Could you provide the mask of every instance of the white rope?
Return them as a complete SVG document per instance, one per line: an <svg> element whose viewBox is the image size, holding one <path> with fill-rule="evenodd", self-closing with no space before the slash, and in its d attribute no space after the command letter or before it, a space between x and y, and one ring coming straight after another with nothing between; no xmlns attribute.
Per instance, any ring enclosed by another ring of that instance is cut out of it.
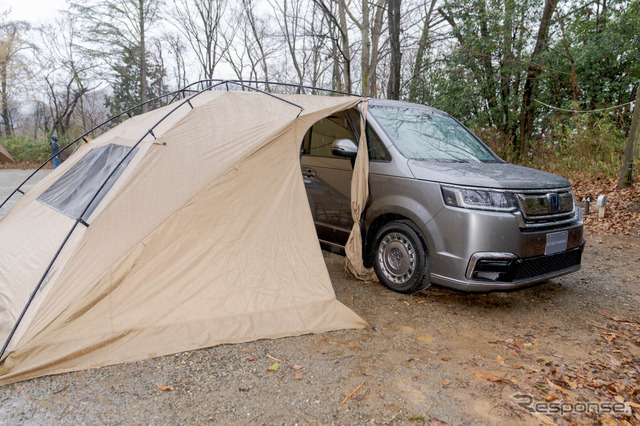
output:
<svg viewBox="0 0 640 426"><path fill-rule="evenodd" d="M620 108L634 103L636 101L631 101L624 104L619 105L610 107L591 110L579 110L567 109L555 107L540 101L536 99L534 99L534 101L547 107L555 110L567 112L587 113L603 111Z"/></svg>

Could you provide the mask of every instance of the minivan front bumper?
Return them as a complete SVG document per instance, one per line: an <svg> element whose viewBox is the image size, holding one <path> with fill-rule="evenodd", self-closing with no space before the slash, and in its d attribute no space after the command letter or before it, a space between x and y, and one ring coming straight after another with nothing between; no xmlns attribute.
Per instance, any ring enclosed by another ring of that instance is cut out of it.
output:
<svg viewBox="0 0 640 426"><path fill-rule="evenodd" d="M528 286L579 270L584 246L582 213L576 205L571 223L564 222L538 230L524 229L518 214L487 212L464 209L446 207L426 227L431 236L437 227L444 238L435 238L432 242L435 246L431 253L433 264L430 278L433 283L464 291L479 292L516 289ZM545 254L548 234L566 232L567 245L563 251ZM463 243L464 252L456 256L453 247Z"/></svg>

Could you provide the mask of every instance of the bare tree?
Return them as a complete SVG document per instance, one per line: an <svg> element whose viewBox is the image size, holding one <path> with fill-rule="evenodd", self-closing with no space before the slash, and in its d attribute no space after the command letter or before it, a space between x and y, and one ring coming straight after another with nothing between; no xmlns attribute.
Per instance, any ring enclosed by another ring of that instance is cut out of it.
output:
<svg viewBox="0 0 640 426"><path fill-rule="evenodd" d="M172 73L174 80L175 88L178 89L187 86L187 73L185 61L185 54L187 49L181 37L177 34L169 33L165 33L162 38L169 51L173 61L172 64Z"/></svg>
<svg viewBox="0 0 640 426"><path fill-rule="evenodd" d="M417 98L417 92L425 89L424 88L425 82L422 76L427 67L426 58L428 48L431 42L431 29L437 24L434 20L434 12L436 4L438 0L428 0L430 1L425 1L424 6L426 10L423 21L422 29L418 43L410 81L410 92L409 94L410 100L415 101Z"/></svg>
<svg viewBox="0 0 640 426"><path fill-rule="evenodd" d="M331 25L329 32L332 42L331 55L334 61L333 68L333 80L332 89L337 90L352 91L351 66L352 57L349 41L348 25L346 20L347 12L347 6L344 0L332 0L331 4L323 0L313 0L316 5L320 8L327 18ZM332 6L337 5L337 10ZM338 38L335 34L337 30Z"/></svg>
<svg viewBox="0 0 640 426"><path fill-rule="evenodd" d="M14 21L14 22L3 23L0 29L0 111L1 117L3 121L3 128L5 137L10 136L13 132L13 122L11 110L11 97L17 81L27 73L27 66L23 60L23 52L31 46L23 38L23 34L27 31L28 27L27 23Z"/></svg>
<svg viewBox="0 0 640 426"><path fill-rule="evenodd" d="M175 18L175 24L179 31L184 35L200 65L204 79L213 79L216 67L223 58L227 47L221 34L222 28L222 17L226 8L226 0L174 0L174 7L172 13Z"/></svg>
<svg viewBox="0 0 640 426"><path fill-rule="evenodd" d="M92 71L95 65L93 58L81 52L76 46L80 37L76 20L73 15L67 15L54 23L39 27L37 32L39 48L36 57L39 63L39 73L45 86L45 90L50 119L43 122L45 132L55 132L62 135L66 135L74 124L74 116L79 116L79 125L85 129L87 124L85 118L83 101L86 94L97 87L100 83L95 80ZM88 83L92 78L94 83Z"/></svg>
<svg viewBox="0 0 640 426"><path fill-rule="evenodd" d="M269 76L267 60L268 55L264 46L265 34L266 32L264 26L260 26L260 23L255 14L255 9L254 0L241 0L246 19L247 22L251 31L250 33L253 37L252 43L257 47L258 59L262 65L265 82L269 80ZM252 68L255 72L256 67L253 64ZM268 83L266 87L267 92L269 90Z"/></svg>
<svg viewBox="0 0 640 426"><path fill-rule="evenodd" d="M307 62L310 58L304 44L304 27L306 23L304 21L304 3L292 0L269 1L273 10L277 17L276 21L282 33L283 38L297 76L298 82L302 85L304 82Z"/></svg>
<svg viewBox="0 0 640 426"><path fill-rule="evenodd" d="M376 96L377 91L376 70L380 55L380 39L382 32L382 27L384 20L385 0L376 0L370 4L370 0L361 0L361 20L347 7L346 11L353 22L359 28L361 39L360 62L361 68L360 72L361 78L361 94L367 96Z"/></svg>

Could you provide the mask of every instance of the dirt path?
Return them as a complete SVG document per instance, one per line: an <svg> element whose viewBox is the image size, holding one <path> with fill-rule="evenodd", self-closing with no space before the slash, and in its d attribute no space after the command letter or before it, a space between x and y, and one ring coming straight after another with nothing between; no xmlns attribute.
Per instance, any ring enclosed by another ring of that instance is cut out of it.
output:
<svg viewBox="0 0 640 426"><path fill-rule="evenodd" d="M324 254L338 298L368 321L370 328L222 346L118 366L37 379L0 388L0 423L156 423L193 422L281 424L310 423L362 424L367 423L519 423L572 422L595 423L626 420L638 424L640 418L640 240L590 236L582 271L539 286L510 293L465 294L434 287L420 294L404 296L384 289L381 285L355 282L343 272L343 257ZM600 409L601 414L545 414L528 412L524 406L530 400L538 404L538 411L580 410L590 401L590 410ZM631 406L631 414L602 414L618 402ZM275 372L266 370L277 362L280 366Z"/></svg>

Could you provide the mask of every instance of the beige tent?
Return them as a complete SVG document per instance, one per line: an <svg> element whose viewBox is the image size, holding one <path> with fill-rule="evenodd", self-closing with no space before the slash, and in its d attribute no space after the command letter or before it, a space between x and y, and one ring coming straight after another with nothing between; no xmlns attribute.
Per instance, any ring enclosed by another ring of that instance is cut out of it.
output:
<svg viewBox="0 0 640 426"><path fill-rule="evenodd" d="M14 162L14 160L6 149L1 143L0 145L0 162Z"/></svg>
<svg viewBox="0 0 640 426"><path fill-rule="evenodd" d="M0 344L8 342L0 369L0 384L46 375L144 359L213 345L365 326L364 321L337 301L320 251L300 171L299 154L300 141L313 122L339 111L356 106L361 98L293 95L276 98L260 93L206 91L181 104L176 103L130 119L87 144L19 200L0 222Z"/></svg>

